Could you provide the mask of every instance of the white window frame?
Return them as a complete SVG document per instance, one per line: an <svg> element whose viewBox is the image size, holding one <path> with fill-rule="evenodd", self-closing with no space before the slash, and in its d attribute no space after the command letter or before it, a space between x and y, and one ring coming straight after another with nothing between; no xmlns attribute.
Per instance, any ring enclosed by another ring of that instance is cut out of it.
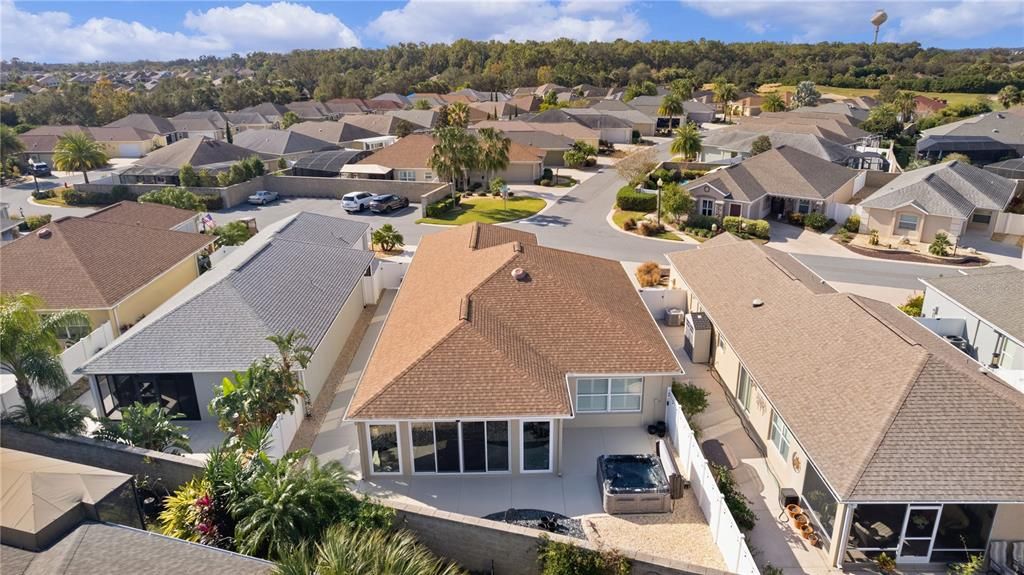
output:
<svg viewBox="0 0 1024 575"><path fill-rule="evenodd" d="M520 473L526 474L541 473L552 473L555 464L554 459L555 429L554 420L548 419L524 419L520 421L518 443L519 441L519 455L520 453L519 469ZM541 470L527 470L525 467L525 453L526 451L524 443L525 436L524 431L525 423L544 422L548 423L550 432L549 435L549 454L548 459L549 465L547 469Z"/></svg>
<svg viewBox="0 0 1024 575"><path fill-rule="evenodd" d="M753 390L753 378L741 363L738 375L736 394L738 402L745 412L749 413L751 398ZM743 393L744 389L744 381L746 381L745 390L745 394Z"/></svg>
<svg viewBox="0 0 1024 575"><path fill-rule="evenodd" d="M469 419L461 420L410 421L408 427L409 445L412 450L411 462L413 475L437 475L441 476L466 474L475 475L491 475L510 474L512 470L512 421L505 419ZM451 471L441 472L437 471L437 457L436 422L449 423L457 423L459 446L459 472ZM485 449L485 471L466 471L464 464L464 454L463 423L484 423ZM487 434L487 422L506 422L508 433L508 470L489 470ZM413 426L420 424L430 424L433 439L434 471L417 471L415 464L415 444L413 438Z"/></svg>
<svg viewBox="0 0 1024 575"><path fill-rule="evenodd" d="M714 200L707 198L702 198L700 201L699 213L703 216L714 216Z"/></svg>
<svg viewBox="0 0 1024 575"><path fill-rule="evenodd" d="M428 182L434 181L434 177L432 171L428 171L424 173L424 180Z"/></svg>
<svg viewBox="0 0 1024 575"><path fill-rule="evenodd" d="M798 199L797 209L798 213L805 214L805 215L811 213L811 201L807 199Z"/></svg>
<svg viewBox="0 0 1024 575"><path fill-rule="evenodd" d="M612 377L581 377L576 379L576 398L577 412L582 413L635 413L642 412L643 408L645 384L645 378L641 376L630 376ZM582 394L586 397L606 397L605 409L590 409L584 410L579 407L580 387L579 385L581 381L594 381L597 380L607 380L607 391L603 394ZM612 393L612 380L635 380L640 379L641 390L639 394L634 393ZM639 395L639 407L636 409L612 409L612 397L617 396L635 396Z"/></svg>
<svg viewBox="0 0 1024 575"><path fill-rule="evenodd" d="M382 476L393 475L402 475L404 470L403 467L403 455L402 443L400 437L400 424L396 421L380 421L378 422L370 422L366 423L366 432L367 458L371 475L378 475ZM396 472L386 472L374 470L371 426L393 426L395 429L395 436L397 445L398 457L398 466L399 470Z"/></svg>
<svg viewBox="0 0 1024 575"><path fill-rule="evenodd" d="M398 181L409 182L416 181L416 175L415 171L411 170L397 170L397 177Z"/></svg>
<svg viewBox="0 0 1024 575"><path fill-rule="evenodd" d="M787 461L793 444L791 431L782 419L778 412L773 409L769 433L769 439L783 459ZM776 438L776 432L778 432L778 438Z"/></svg>
<svg viewBox="0 0 1024 575"><path fill-rule="evenodd" d="M915 214L900 214L897 216L896 229L900 231L917 231L920 220L919 216ZM902 219L906 217L909 218L913 218L913 227L905 227Z"/></svg>

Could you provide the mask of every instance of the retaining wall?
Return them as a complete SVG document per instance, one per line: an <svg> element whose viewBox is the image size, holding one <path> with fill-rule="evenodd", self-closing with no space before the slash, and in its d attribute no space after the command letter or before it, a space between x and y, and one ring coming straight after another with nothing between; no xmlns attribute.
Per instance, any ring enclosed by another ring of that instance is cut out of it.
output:
<svg viewBox="0 0 1024 575"><path fill-rule="evenodd" d="M203 472L203 463L193 459L129 446L99 441L83 437L58 437L24 430L5 423L0 434L0 445L6 448L134 475L159 479L170 491Z"/></svg>

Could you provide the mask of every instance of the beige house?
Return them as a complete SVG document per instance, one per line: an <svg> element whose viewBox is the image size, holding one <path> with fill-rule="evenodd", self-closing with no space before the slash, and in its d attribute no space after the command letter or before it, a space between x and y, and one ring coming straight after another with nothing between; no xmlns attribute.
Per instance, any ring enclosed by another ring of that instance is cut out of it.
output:
<svg viewBox="0 0 1024 575"><path fill-rule="evenodd" d="M1006 208L1014 194L1016 182L975 166L955 161L904 172L861 202L860 206L868 216L862 220L861 231L877 230L881 238L908 239L912 241L930 243L938 232L945 232L953 242L968 232L976 232L986 238L991 236L999 214Z"/></svg>
<svg viewBox="0 0 1024 575"><path fill-rule="evenodd" d="M367 224L303 211L270 225L219 261L212 269L146 317L123 336L91 358L79 371L91 377L94 401L104 416L117 418L120 407L137 401L155 402L189 420L209 420L208 405L224 378L246 369L255 360L278 353L276 346L265 338L295 330L307 336L301 343L314 349L309 363L298 373L312 401L318 396L365 305L375 304L381 290L373 253L366 250Z"/></svg>
<svg viewBox="0 0 1024 575"><path fill-rule="evenodd" d="M158 147L164 145L164 138L158 134L133 127L85 127L73 125L63 125L59 126L39 126L19 136L26 149L21 155L26 159L45 162L52 165L53 152L61 136L71 132L81 132L91 139L101 144L108 157L115 158L135 158L142 157Z"/></svg>
<svg viewBox="0 0 1024 575"><path fill-rule="evenodd" d="M362 476L402 475L563 473L562 436L565 428L636 428L664 419L666 389L682 370L619 262L538 246L535 235L502 227L474 223L422 238L344 417L357 425Z"/></svg>
<svg viewBox="0 0 1024 575"><path fill-rule="evenodd" d="M978 366L970 358L889 304L835 291L791 256L723 234L703 244L700 249L669 254L672 285L685 291L688 311L703 312L712 324L709 367L729 397L734 411L760 446L777 484L765 486L770 500L776 491L794 490L834 567L870 561L884 552L902 565L931 564L932 569L987 551L990 540L1024 540L1024 396Z"/></svg>
<svg viewBox="0 0 1024 575"><path fill-rule="evenodd" d="M802 214L819 213L834 217L837 205L846 203L865 185L865 173L845 167L790 146L779 146L730 166L713 171L684 185L695 200L694 213L711 217L739 216L752 219L780 218L794 212Z"/></svg>
<svg viewBox="0 0 1024 575"><path fill-rule="evenodd" d="M142 210L133 210L136 219L109 221L102 212L94 218L65 217L54 221L28 235L0 247L0 273L3 277L3 293L34 293L44 301L43 312L67 309L81 310L89 316L91 325L69 330L69 340L82 335L108 321L115 336L123 332L198 277L200 273L199 256L213 243L214 237L191 232L175 231L163 226L149 227L140 221ZM178 209L185 214L179 223L186 223L194 214Z"/></svg>

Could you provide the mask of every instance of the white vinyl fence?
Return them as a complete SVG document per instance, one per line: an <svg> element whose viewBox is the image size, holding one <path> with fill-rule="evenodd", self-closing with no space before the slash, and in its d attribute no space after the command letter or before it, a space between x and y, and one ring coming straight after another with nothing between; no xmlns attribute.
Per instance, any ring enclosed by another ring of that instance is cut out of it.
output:
<svg viewBox="0 0 1024 575"><path fill-rule="evenodd" d="M305 402L301 397L294 400L295 410L291 413L284 413L278 414L268 433L270 444L265 453L273 460L278 460L288 452L292 442L305 416Z"/></svg>
<svg viewBox="0 0 1024 575"><path fill-rule="evenodd" d="M691 482L691 488L709 525L714 540L723 556L728 571L742 575L761 575L747 546L744 534L739 529L728 509L723 496L719 490L707 461L704 457L691 429L672 393L670 388L667 394L666 421L671 442L681 461L680 473Z"/></svg>
<svg viewBox="0 0 1024 575"><path fill-rule="evenodd" d="M65 350L60 357L66 376L70 382L74 382L81 377L73 373L87 362L91 357L110 344L114 338L112 328L109 322L105 322L96 329Z"/></svg>

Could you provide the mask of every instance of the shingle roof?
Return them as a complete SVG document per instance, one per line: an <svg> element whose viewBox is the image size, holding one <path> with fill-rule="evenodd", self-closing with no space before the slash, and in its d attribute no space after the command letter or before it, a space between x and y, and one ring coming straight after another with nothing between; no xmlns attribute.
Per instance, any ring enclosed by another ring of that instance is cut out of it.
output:
<svg viewBox="0 0 1024 575"><path fill-rule="evenodd" d="M338 121L324 121L322 122L303 122L289 126L288 131L295 132L333 144L352 141L358 139L378 136L379 134L372 132L353 123Z"/></svg>
<svg viewBox="0 0 1024 575"><path fill-rule="evenodd" d="M243 369L254 360L274 352L274 345L265 340L267 336L296 330L307 335L305 343L316 348L351 293L360 286L363 275L373 259L372 252L349 248L365 234L366 224L301 211L296 215L263 230L184 290L163 304L112 345L95 356L82 369L83 373L186 372L219 372Z"/></svg>
<svg viewBox="0 0 1024 575"><path fill-rule="evenodd" d="M190 164L194 167L227 162L235 162L258 154L248 149L222 141L205 138L185 138L159 149L153 151L133 164L133 167L148 166L157 166L177 169L186 164Z"/></svg>
<svg viewBox="0 0 1024 575"><path fill-rule="evenodd" d="M1004 111L983 114L947 124L924 130L921 133L923 137L948 136L971 136L991 138L996 141L1015 146L1024 146L1024 116Z"/></svg>
<svg viewBox="0 0 1024 575"><path fill-rule="evenodd" d="M109 308L171 268L194 254L214 240L211 236L109 222L90 218L66 217L43 226L52 233L45 238L37 231L0 247L0 269L5 293L33 292L44 300L46 309L76 309Z"/></svg>
<svg viewBox="0 0 1024 575"><path fill-rule="evenodd" d="M997 266L971 270L963 270L960 274L921 280L927 286L932 286L964 307L1019 341L1024 343L1024 305L1021 305L1024 292L1024 271L1010 266Z"/></svg>
<svg viewBox="0 0 1024 575"><path fill-rule="evenodd" d="M426 169L434 146L434 137L426 134L412 134L398 140L393 144L376 151L372 154L356 163L367 165L378 165L396 169ZM544 154L541 150L520 144L513 141L509 150L509 162L540 162Z"/></svg>
<svg viewBox="0 0 1024 575"><path fill-rule="evenodd" d="M107 573L130 573L140 575L164 575L174 573L203 573L207 575L251 575L272 573L274 565L270 562L208 546L114 524L87 522L77 527L51 548L35 553L0 544L0 551L5 575L33 575Z"/></svg>
<svg viewBox="0 0 1024 575"><path fill-rule="evenodd" d="M781 124L787 126L787 131L796 131L795 126L804 126L809 133L813 133L840 144L850 144L870 135L865 131L853 125L846 116L834 114L823 114L796 112L766 112L758 116L748 117L740 116L735 119L736 123L745 128L754 128L760 130Z"/></svg>
<svg viewBox="0 0 1024 575"><path fill-rule="evenodd" d="M173 133L178 131L174 126L171 121L166 118L149 114L129 114L129 115L114 121L106 124L106 127L131 127L146 131L163 135Z"/></svg>
<svg viewBox="0 0 1024 575"><path fill-rule="evenodd" d="M685 188L692 191L705 185L711 186L727 197L746 202L753 202L767 194L816 200L827 199L845 184L857 176L858 172L788 146L780 146L725 168L717 170L686 184Z"/></svg>
<svg viewBox="0 0 1024 575"><path fill-rule="evenodd" d="M774 146L788 146L808 153L822 159L837 163L844 163L851 158L861 157L865 155L853 149L811 133L798 129L793 132L789 131L785 125L778 125L762 130L750 129L745 126L737 126L710 131L703 139L702 144L705 148L710 147L739 152L750 153L754 140L763 135L768 136Z"/></svg>
<svg viewBox="0 0 1024 575"><path fill-rule="evenodd" d="M233 137L233 144L260 153L277 156L324 150L335 146L321 139L315 138L296 131L269 129L262 130L244 130Z"/></svg>
<svg viewBox="0 0 1024 575"><path fill-rule="evenodd" d="M1010 201L1017 183L977 167L957 161L933 165L902 173L859 204L866 208L894 209L912 204L929 214L934 215L969 218L975 209L1003 210Z"/></svg>
<svg viewBox="0 0 1024 575"><path fill-rule="evenodd" d="M1024 501L1024 397L997 379L980 374L976 363L889 304L841 293L815 293L776 259L792 256L769 253L749 242L718 242L716 238L696 250L669 254L670 261L814 463L842 501ZM756 297L764 303L757 308L750 304ZM785 335L771 336L785 325Z"/></svg>
<svg viewBox="0 0 1024 575"><path fill-rule="evenodd" d="M84 217L94 221L99 221L129 225L140 225L145 227L169 230L183 223L196 217L196 212L165 205L150 203L141 203L134 201L122 201L90 213Z"/></svg>
<svg viewBox="0 0 1024 575"><path fill-rule="evenodd" d="M422 239L347 411L353 419L571 415L571 404L566 385L566 374L593 373L679 373L679 366L619 262L538 246L534 235L496 226L469 224ZM516 280L511 274L517 267L526 271L526 281Z"/></svg>
<svg viewBox="0 0 1024 575"><path fill-rule="evenodd" d="M1024 180L1024 158L1014 158L991 164L986 165L984 169L1003 177L1020 180Z"/></svg>

